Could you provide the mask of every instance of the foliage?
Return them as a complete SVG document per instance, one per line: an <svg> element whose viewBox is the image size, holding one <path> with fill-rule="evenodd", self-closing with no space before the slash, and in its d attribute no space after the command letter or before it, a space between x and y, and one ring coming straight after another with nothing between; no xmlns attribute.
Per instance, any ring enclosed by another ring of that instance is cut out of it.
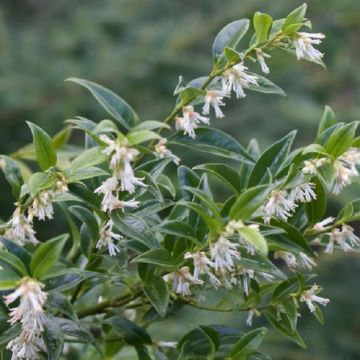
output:
<svg viewBox="0 0 360 360"><path fill-rule="evenodd" d="M330 301L319 296L320 288L314 284L312 270L319 250L323 247L330 254L336 247L348 251L360 243L348 223L359 219L359 200L350 201L336 217L324 219L329 191L337 194L358 175L356 167L360 161L356 134L357 122L343 123L337 121L331 109L326 108L314 143L295 150L291 149L296 133L291 132L261 152L255 140L245 148L233 137L209 125L209 113L222 117L226 99L234 92L237 98L245 98L245 92L284 95L284 91L267 78L269 70L266 61L269 52L280 49L303 59L323 65L321 53L312 46L321 43L322 35L303 32L312 25L305 17L305 3L283 19L275 20L269 15L256 12L252 23L246 19L235 21L224 27L215 38L213 46L213 67L209 75L185 83L181 78L174 92L177 99L174 109L164 121L142 120L128 103L113 92L93 82L76 78L67 79L89 90L111 118L96 122L83 117L67 120L65 129L52 137L37 125L28 122L34 141L16 152L16 156L2 156L1 165L16 201L16 208L9 221L1 225L3 249L0 254L1 274L0 285L3 292L1 342L4 355L9 349L19 356L21 344L23 352L46 352L50 360L61 357L64 344L91 344L85 347L88 357L116 357L119 352L132 349L140 359L270 359L259 348L268 328L263 327L244 333L238 329L215 325L199 325L185 334L175 345L152 337L147 330L151 324L165 319L185 307L220 312L247 312L249 326L254 316L266 318L267 324L300 346L305 346L297 327L303 301L319 322L324 322L320 306ZM51 219L54 215L53 203L59 206L68 219L71 236L61 235L49 240L37 241L34 227L35 221ZM179 157L167 148L173 144L215 155L217 162L202 164L192 168L179 164ZM208 176L216 176L231 194L227 199L218 199L209 185ZM205 296L208 291L222 288L227 294L218 306L208 305ZM73 129L84 131L84 145L80 147L68 144ZM250 72L246 66L250 60L260 67L264 75ZM28 161L38 162L38 172L31 172ZM168 176L170 167L177 167L177 179ZM237 165L230 168L221 159L233 159ZM248 46L243 35L251 31L253 35ZM28 314L37 320L37 324L29 327ZM281 261L285 261L290 271L282 270ZM18 297L21 303L9 313ZM174 121L177 132L173 132L170 126ZM202 105L202 115L194 109Z"/></svg>

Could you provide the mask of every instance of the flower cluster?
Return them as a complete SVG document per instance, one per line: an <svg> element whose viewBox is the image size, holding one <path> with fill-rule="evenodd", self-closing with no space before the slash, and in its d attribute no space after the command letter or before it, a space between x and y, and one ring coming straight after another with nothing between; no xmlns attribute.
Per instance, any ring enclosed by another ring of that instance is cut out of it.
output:
<svg viewBox="0 0 360 360"><path fill-rule="evenodd" d="M21 333L7 344L7 349L12 350L12 359L17 359L22 358L30 360L34 360L39 358L38 352L44 350L45 348L41 335L44 330L44 325L46 318L43 307L47 298L47 293L41 290L44 285L31 278L27 277L21 280L19 286L14 292L4 297L5 304L9 306L19 298L19 305L10 311L10 324L13 325L17 323L21 323Z"/></svg>
<svg viewBox="0 0 360 360"><path fill-rule="evenodd" d="M303 292L300 298L300 302L305 302L311 312L315 312L316 311L316 307L313 303L317 303L323 306L326 306L330 301L329 299L325 298L323 298L317 295L320 289L318 285L314 284L311 288L310 290L307 290Z"/></svg>
<svg viewBox="0 0 360 360"><path fill-rule="evenodd" d="M212 83L212 87L206 91L204 98L204 104L202 110L203 115L210 115L210 109L213 108L215 113L215 118L223 118L224 114L221 107L225 106L223 99L230 96L233 90L237 98L243 98L246 96L244 89L252 85L258 86L258 76L247 73L248 68L241 62L224 71L221 77L214 79ZM176 130L183 130L185 135L186 134L193 138L197 137L195 131L201 123L208 125L210 124L209 118L200 114L194 110L193 105L187 105L182 108L183 115L176 117ZM268 57L268 55L258 50L258 59L264 72L269 72L264 60L264 57Z"/></svg>
<svg viewBox="0 0 360 360"><path fill-rule="evenodd" d="M272 190L269 198L264 206L264 223L269 224L272 216L276 217L286 222L296 209L298 205L297 202L303 203L310 202L316 199L316 194L314 190L315 186L312 182L305 182L301 184L294 187L290 192L286 190Z"/></svg>
<svg viewBox="0 0 360 360"><path fill-rule="evenodd" d="M182 267L180 272L173 273L166 276L166 280L173 279L173 290L178 293L184 296L191 296L190 285L204 285L204 276L208 279L211 286L216 289L222 286L229 289L241 283L245 295L249 295L249 284L251 279L273 280L273 276L266 273L255 273L254 270L241 267L237 262L241 257L239 249L241 245L245 247L249 253L254 254L255 248L240 235L239 230L246 226L240 221L231 220L225 227L223 232L214 243L210 245L209 252L209 256L205 251L192 252L187 252L184 257L185 260L192 260L194 269L192 275L188 266ZM239 236L237 242L229 241L237 232ZM258 230L258 225L252 224L246 227Z"/></svg>
<svg viewBox="0 0 360 360"><path fill-rule="evenodd" d="M140 153L137 149L129 147L127 139L125 138L114 140L110 139L107 135L100 135L100 139L107 145L102 152L110 157L109 166L112 172L112 176L104 181L94 192L98 194L103 194L102 205L102 210L105 212L110 212L115 209L123 209L127 207L133 208L138 206L138 202L134 200L124 201L119 200L119 191L126 191L131 194L135 192L136 186L147 186L142 182L143 178L137 178L132 167L132 163Z"/></svg>
<svg viewBox="0 0 360 360"><path fill-rule="evenodd" d="M289 269L294 271L298 268L310 270L317 265L313 259L306 254L302 252L297 253L296 255L292 253L285 251L275 251L274 254L274 259L281 259L285 262Z"/></svg>
<svg viewBox="0 0 360 360"><path fill-rule="evenodd" d="M35 236L35 231L33 228L33 222L34 218L45 221L47 218L52 220L54 211L53 208L53 201L56 197L68 191L67 182L61 175L51 188L42 190L34 196L31 203L28 207L23 209L18 203L17 206L11 218L8 223L8 226L4 234L5 237L12 240L18 244L23 245L29 242L35 245L38 242Z"/></svg>

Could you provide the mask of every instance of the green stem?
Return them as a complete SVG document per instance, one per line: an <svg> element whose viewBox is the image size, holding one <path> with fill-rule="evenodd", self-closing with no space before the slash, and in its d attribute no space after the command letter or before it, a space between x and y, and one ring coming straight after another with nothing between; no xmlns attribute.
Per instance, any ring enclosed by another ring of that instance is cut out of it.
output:
<svg viewBox="0 0 360 360"><path fill-rule="evenodd" d="M126 304L130 302L140 295L141 294L141 290L140 290L133 292L122 295L113 299L104 301L100 303L96 304L92 306L78 311L78 317L81 318L92 315L94 315L106 312L108 308L118 307Z"/></svg>

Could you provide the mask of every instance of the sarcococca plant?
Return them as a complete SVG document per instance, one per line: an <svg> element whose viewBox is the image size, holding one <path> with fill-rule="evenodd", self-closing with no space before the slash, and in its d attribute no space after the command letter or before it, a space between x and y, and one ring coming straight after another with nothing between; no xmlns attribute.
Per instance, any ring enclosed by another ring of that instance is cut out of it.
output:
<svg viewBox="0 0 360 360"><path fill-rule="evenodd" d="M317 256L323 251L330 254L336 250L350 251L360 245L360 241L349 224L360 218L360 199L349 202L339 213L324 219L329 192L337 195L359 175L360 141L356 136L357 122L339 123L330 108L326 107L313 144L297 149L291 149L296 132L289 133L262 151L255 139L244 146L231 136L212 126L214 122L226 121L226 104L232 96L243 102L248 92L283 95L284 91L268 79L270 72L267 60L272 52L280 50L297 58L322 65L323 55L317 47L325 37L322 33L310 33L311 23L305 17L305 3L283 19L275 20L268 14L256 12L251 23L248 19L236 20L227 25L216 35L212 50L213 66L209 74L186 82L181 78L174 91L176 105L164 121L140 119L132 107L118 95L100 85L78 78L68 79L68 85L77 84L88 90L108 113L110 118L96 122L80 116L66 121L65 129L52 137L34 123L28 123L34 141L10 156L1 155L0 165L16 199L12 216L0 225L1 242L0 261L0 346L3 359L60 359L76 348L82 359L120 359L125 348L131 350L135 359L239 359L262 360L271 358L259 349L269 326L303 347L304 342L297 330L297 323L301 313L309 311L322 323L322 307L329 302L314 279ZM212 312L247 312L247 322L234 329L221 324L193 326L177 341L152 333L150 325L191 307ZM41 239L36 233L37 221L47 221L58 215L67 217L69 228L53 239ZM200 150L214 156L214 162L187 167L176 150L180 146L190 148L194 155ZM216 177L231 195L226 199L215 199L208 177ZM68 143L73 128L84 132L84 145L80 147ZM214 292L224 297L218 306L211 305ZM253 33L249 45L242 39L249 31ZM249 63L254 63L255 73L249 70Z"/></svg>

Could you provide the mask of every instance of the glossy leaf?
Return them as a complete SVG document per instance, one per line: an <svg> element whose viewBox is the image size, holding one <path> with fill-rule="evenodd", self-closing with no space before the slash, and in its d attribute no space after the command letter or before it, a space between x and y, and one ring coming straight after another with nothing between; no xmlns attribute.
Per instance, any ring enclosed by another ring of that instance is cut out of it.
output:
<svg viewBox="0 0 360 360"><path fill-rule="evenodd" d="M118 121L123 126L128 129L137 124L139 120L137 115L128 103L112 91L102 86L84 79L74 78L70 78L66 80L79 84L87 89L88 89L104 109Z"/></svg>
<svg viewBox="0 0 360 360"><path fill-rule="evenodd" d="M47 241L48 242L43 243L38 247L33 255L32 260L30 266L31 272L33 277L40 280L45 277L50 269L57 261L61 254L63 248L67 239L68 239L68 235L64 234Z"/></svg>
<svg viewBox="0 0 360 360"><path fill-rule="evenodd" d="M243 19L237 20L232 22L228 24L223 28L220 31L215 38L213 45L212 54L213 52L213 58L216 59L222 56L223 52L226 47L231 48L235 48L239 42L248 30L249 26L249 19Z"/></svg>
<svg viewBox="0 0 360 360"><path fill-rule="evenodd" d="M166 315L169 302L169 291L167 283L159 276L155 275L151 277L150 281L145 284L144 291L145 294L151 303L157 311L162 318Z"/></svg>
<svg viewBox="0 0 360 360"><path fill-rule="evenodd" d="M57 156L51 139L49 135L42 129L36 125L30 122L27 123L31 130L33 137L34 144L35 148L36 158L38 162L41 169L46 170L52 166L55 166L57 161Z"/></svg>

